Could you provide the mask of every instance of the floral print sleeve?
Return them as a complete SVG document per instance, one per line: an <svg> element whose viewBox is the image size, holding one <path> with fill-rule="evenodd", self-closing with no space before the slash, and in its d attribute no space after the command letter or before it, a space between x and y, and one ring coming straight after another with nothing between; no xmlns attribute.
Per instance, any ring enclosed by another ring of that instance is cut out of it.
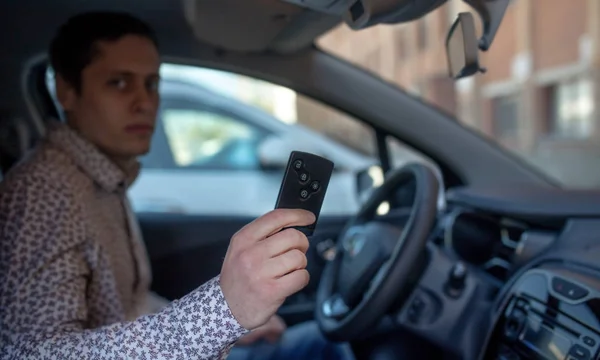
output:
<svg viewBox="0 0 600 360"><path fill-rule="evenodd" d="M218 282L218 278L214 278L196 290L159 313L145 316L131 322L114 324L91 330L83 330L70 327L62 329L58 325L51 330L40 332L21 333L11 339L3 349L2 359L130 359L225 359L232 345L244 331L233 318L222 296Z"/></svg>
<svg viewBox="0 0 600 360"><path fill-rule="evenodd" d="M86 240L85 224L81 217L81 210L70 194L55 182L32 175L2 182L1 186L10 186L10 191L4 188L0 191L0 359L221 359L226 357L230 348L246 331L232 315L223 295L217 276L182 298L171 303L158 313L142 316L130 321L116 321L108 315L103 326L90 326L91 319L98 314L114 314L120 305L114 296L95 293L90 280L96 275L93 270L98 264L97 245ZM101 281L111 281L103 272ZM93 311L89 302L95 302Z"/></svg>
<svg viewBox="0 0 600 360"><path fill-rule="evenodd" d="M115 324L92 330L75 329L70 326L62 330L59 325L48 331L23 333L14 336L7 342L3 339L2 359L118 359L122 358L133 359L225 359L232 345L244 331L237 323L228 310L218 284L218 278L214 278L196 290L159 313L145 316L131 322Z"/></svg>

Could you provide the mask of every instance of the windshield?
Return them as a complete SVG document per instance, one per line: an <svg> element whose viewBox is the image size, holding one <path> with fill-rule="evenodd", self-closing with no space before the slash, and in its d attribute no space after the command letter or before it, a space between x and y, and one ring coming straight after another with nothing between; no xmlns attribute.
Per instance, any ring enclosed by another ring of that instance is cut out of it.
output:
<svg viewBox="0 0 600 360"><path fill-rule="evenodd" d="M318 39L319 47L368 70L420 97L425 101L453 115L462 123L475 129L507 150L515 153L568 188L600 188L600 127L597 122L599 91L595 90L600 78L600 6L598 0L578 1L538 0L534 1L512 1L490 50L480 54L480 62L488 72L455 82L448 77L444 45L446 34L457 14L468 9L461 1L451 1L418 21L397 25L380 25L356 33L343 24ZM480 20L474 12L478 26Z"/></svg>

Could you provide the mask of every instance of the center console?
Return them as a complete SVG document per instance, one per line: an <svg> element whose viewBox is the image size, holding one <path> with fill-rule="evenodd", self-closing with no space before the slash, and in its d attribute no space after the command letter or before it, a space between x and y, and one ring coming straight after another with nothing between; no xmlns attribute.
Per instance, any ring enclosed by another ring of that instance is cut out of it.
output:
<svg viewBox="0 0 600 360"><path fill-rule="evenodd" d="M502 306L501 314L496 323L485 354L485 359L501 359L505 360L532 359L567 360L600 360L600 282L597 274L571 270L560 267L545 267L531 270L525 273L515 282Z"/></svg>

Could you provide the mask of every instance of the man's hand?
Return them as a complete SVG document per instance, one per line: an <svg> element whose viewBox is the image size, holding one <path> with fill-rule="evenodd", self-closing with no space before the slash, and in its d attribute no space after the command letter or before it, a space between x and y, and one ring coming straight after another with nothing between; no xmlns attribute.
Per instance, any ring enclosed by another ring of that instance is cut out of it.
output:
<svg viewBox="0 0 600 360"><path fill-rule="evenodd" d="M274 315L269 319L267 323L255 329L246 335L236 342L236 345L246 346L263 339L269 342L274 343L278 341L287 328L285 323L282 318L277 315Z"/></svg>
<svg viewBox="0 0 600 360"><path fill-rule="evenodd" d="M310 211L297 209L277 209L268 213L245 226L232 237L223 265L220 278L221 288L228 305L240 325L247 329L252 330L266 323L276 312L286 298L305 287L309 281L309 274L305 268L307 264L306 252L309 245L307 237L298 230L293 229L279 230L293 226L305 226L314 223L315 217Z"/></svg>

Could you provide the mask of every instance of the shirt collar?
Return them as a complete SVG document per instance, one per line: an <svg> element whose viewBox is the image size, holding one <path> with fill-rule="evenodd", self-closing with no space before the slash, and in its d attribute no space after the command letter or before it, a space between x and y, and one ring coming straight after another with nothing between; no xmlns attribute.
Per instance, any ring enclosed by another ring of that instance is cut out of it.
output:
<svg viewBox="0 0 600 360"><path fill-rule="evenodd" d="M103 153L93 144L81 136L77 131L73 129L65 123L55 120L50 123L46 138L52 145L57 147L67 154L81 170L104 189L109 192L113 192L121 189L124 190L130 186L135 180L139 174L140 166L139 162L135 160L128 164L126 168L122 168L118 166Z"/></svg>

